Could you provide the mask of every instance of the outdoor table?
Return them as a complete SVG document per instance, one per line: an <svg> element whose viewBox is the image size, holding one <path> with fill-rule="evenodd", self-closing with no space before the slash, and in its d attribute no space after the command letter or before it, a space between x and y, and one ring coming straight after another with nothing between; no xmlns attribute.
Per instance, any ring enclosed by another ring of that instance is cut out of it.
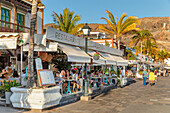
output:
<svg viewBox="0 0 170 113"><path fill-rule="evenodd" d="M64 94L72 93L70 94L74 94L71 92L70 85L70 81L75 81L71 79L65 79L63 80L68 81L68 89L66 93Z"/></svg>
<svg viewBox="0 0 170 113"><path fill-rule="evenodd" d="M98 89L97 84L97 79L100 78L101 78L101 86L102 84L102 77L90 77L95 79L95 85Z"/></svg>

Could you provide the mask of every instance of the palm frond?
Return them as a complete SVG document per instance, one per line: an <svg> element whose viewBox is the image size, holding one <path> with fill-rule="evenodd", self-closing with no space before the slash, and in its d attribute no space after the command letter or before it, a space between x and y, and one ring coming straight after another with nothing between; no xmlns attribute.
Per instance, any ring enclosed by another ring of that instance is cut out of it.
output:
<svg viewBox="0 0 170 113"><path fill-rule="evenodd" d="M113 24L116 26L116 24L115 19L113 15L110 11L106 10L106 12L108 15L108 16Z"/></svg>
<svg viewBox="0 0 170 113"><path fill-rule="evenodd" d="M112 35L116 34L114 31L110 30L106 27L102 25L99 25L98 29L100 29L104 31L109 34L114 34Z"/></svg>
<svg viewBox="0 0 170 113"><path fill-rule="evenodd" d="M113 30L113 31L117 32L116 26L110 22L107 18L102 17L101 19L107 20L106 21L108 24Z"/></svg>

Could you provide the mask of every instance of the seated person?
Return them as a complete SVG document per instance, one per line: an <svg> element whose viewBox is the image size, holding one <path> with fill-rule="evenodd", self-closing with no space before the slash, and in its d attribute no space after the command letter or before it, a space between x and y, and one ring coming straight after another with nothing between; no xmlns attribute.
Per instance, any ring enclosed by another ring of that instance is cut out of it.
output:
<svg viewBox="0 0 170 113"><path fill-rule="evenodd" d="M7 72L5 70L4 68L0 74L0 78L6 78L7 74Z"/></svg>
<svg viewBox="0 0 170 113"><path fill-rule="evenodd" d="M60 85L62 82L62 78L60 76L59 72L56 72L55 77L55 81L57 85Z"/></svg>
<svg viewBox="0 0 170 113"><path fill-rule="evenodd" d="M19 76L16 70L14 69L13 77L15 78L19 78Z"/></svg>
<svg viewBox="0 0 170 113"><path fill-rule="evenodd" d="M70 71L68 70L66 70L66 79L69 79L70 77Z"/></svg>
<svg viewBox="0 0 170 113"><path fill-rule="evenodd" d="M77 88L81 88L79 84L77 83L79 83L78 78L78 76L77 71L73 70L72 69L73 75L72 76L72 80L73 80L75 81L71 81L71 86L73 86L72 92L76 92L75 91L77 85Z"/></svg>
<svg viewBox="0 0 170 113"><path fill-rule="evenodd" d="M12 76L14 72L14 68L12 67L12 63L10 62L9 61L8 66L5 67L5 71L8 73L6 77L7 78L13 77Z"/></svg>

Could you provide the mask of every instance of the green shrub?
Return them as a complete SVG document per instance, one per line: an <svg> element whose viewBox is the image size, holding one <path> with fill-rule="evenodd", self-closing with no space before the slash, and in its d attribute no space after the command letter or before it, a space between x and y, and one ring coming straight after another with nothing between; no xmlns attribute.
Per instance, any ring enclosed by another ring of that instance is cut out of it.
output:
<svg viewBox="0 0 170 113"><path fill-rule="evenodd" d="M0 88L0 89L6 91L7 92L11 92L10 88L11 90L11 87L13 87L21 86L21 84L17 83L16 80L10 81L9 79L8 83L5 79L4 81L4 83Z"/></svg>

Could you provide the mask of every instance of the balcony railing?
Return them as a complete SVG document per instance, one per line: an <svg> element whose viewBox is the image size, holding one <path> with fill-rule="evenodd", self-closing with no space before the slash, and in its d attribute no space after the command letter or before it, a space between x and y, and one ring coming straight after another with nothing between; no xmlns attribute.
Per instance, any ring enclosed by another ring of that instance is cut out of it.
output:
<svg viewBox="0 0 170 113"><path fill-rule="evenodd" d="M0 20L0 32L18 32L16 33L24 32L25 33L30 31L30 29L31 28L27 27L13 23L4 21L2 20Z"/></svg>

